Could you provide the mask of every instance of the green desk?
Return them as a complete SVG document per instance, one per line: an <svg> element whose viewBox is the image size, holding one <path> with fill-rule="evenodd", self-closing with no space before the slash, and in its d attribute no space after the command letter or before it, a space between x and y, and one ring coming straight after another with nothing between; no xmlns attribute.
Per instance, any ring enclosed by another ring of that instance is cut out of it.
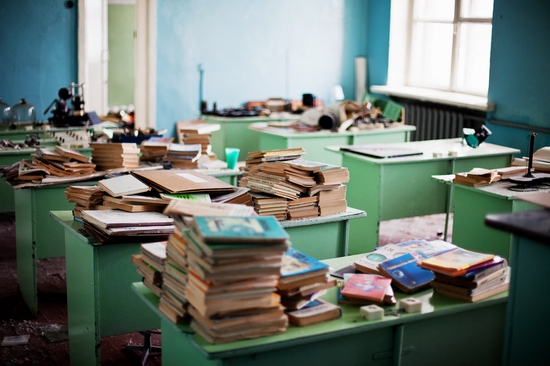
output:
<svg viewBox="0 0 550 366"><path fill-rule="evenodd" d="M239 160L244 160L249 152L260 150L259 140L256 132L247 128L252 123L274 121L283 121L296 119L300 116L292 115L287 113L283 114L282 113L267 117L229 117L205 116L205 123L220 124L220 130L213 132L211 138L212 151L216 154L217 158L226 162L225 153L225 148L229 147L240 148Z"/></svg>
<svg viewBox="0 0 550 366"><path fill-rule="evenodd" d="M10 166L15 163L24 159L28 160L32 159L31 154L35 153L36 148L27 148L29 149L13 150L0 150L0 166ZM10 185L3 179L0 183L0 212L15 212L14 196L14 192ZM52 148L58 144L51 140L46 140L45 144L41 139L41 146ZM76 150L89 157L91 156L92 148L87 148L85 149L76 149Z"/></svg>
<svg viewBox="0 0 550 366"><path fill-rule="evenodd" d="M49 214L59 225L51 223L62 228L65 235L64 241L65 246L69 343L70 365L100 365L100 338L150 329L158 329L160 325L158 316L143 303L136 301L131 289L131 283L142 280L131 261L131 256L140 252L140 243L101 245L92 238L87 236L82 223L74 221L70 211L53 211Z"/></svg>
<svg viewBox="0 0 550 366"><path fill-rule="evenodd" d="M318 259L326 259L348 255L349 230L351 221L357 219L366 217L366 212L348 207L346 212L326 216L280 221L281 225L288 233L293 247L310 255Z"/></svg>
<svg viewBox="0 0 550 366"><path fill-rule="evenodd" d="M84 127L54 127L47 124L42 126L22 125L18 125L16 129L11 129L8 127L0 127L0 139L6 139L12 141L24 141L28 135L34 134L38 136L42 141L48 132L48 134L60 132L79 131L84 129Z"/></svg>
<svg viewBox="0 0 550 366"><path fill-rule="evenodd" d="M75 204L67 201L64 191L69 185L96 185L98 181L88 181L66 184L24 188L15 190L9 187L14 192L15 198L16 246L17 279L22 296L32 313L36 315L38 309L36 267L38 259L65 256L65 237L64 230L58 225L53 225L49 214L49 210L72 210Z"/></svg>
<svg viewBox="0 0 550 366"><path fill-rule="evenodd" d="M343 313L340 319L305 327L289 326L285 333L271 336L219 345L211 345L184 325L174 325L157 310L158 298L141 283L133 283L132 288L137 295L156 312L161 319L162 335L162 361L164 365L298 365L496 365L500 364L503 345L503 335L507 296L506 292L477 303L466 303L437 294L428 289L412 295L423 302L421 313L386 316L382 320L368 321L360 316L359 306L341 305ZM335 268L344 267L364 254L355 256L338 258L325 261ZM336 304L336 292L333 287L323 298ZM396 293L397 299L409 297L401 293Z"/></svg>
<svg viewBox="0 0 550 366"><path fill-rule="evenodd" d="M338 166L342 166L342 159L341 155L324 149L325 146L334 145L340 146L369 144L376 143L392 143L405 142L409 141L410 133L416 130L416 126L404 125L400 125L388 128L353 132L348 131L342 132L333 132L326 130L311 132L297 132L289 128L268 127L266 123L253 123L248 128L256 132L256 140L259 135L259 150L267 150L282 149L298 147L303 147L306 152L305 158L309 160L322 162Z"/></svg>
<svg viewBox="0 0 550 366"><path fill-rule="evenodd" d="M514 185L508 181L499 181L486 186L474 187L453 183L454 175L432 176L435 181L446 184L453 188L453 192L447 214L453 211L452 243L464 248L475 251L497 254L507 259L510 263L510 251L513 237L508 233L486 226L484 222L486 215L494 213L507 213L523 211L534 209L536 205L517 199L529 195L536 194L541 192L519 192L508 189Z"/></svg>
<svg viewBox="0 0 550 366"><path fill-rule="evenodd" d="M519 150L487 143L481 144L478 148L474 149L462 144L461 139L447 139L385 144L388 146L413 149L423 151L423 155L404 157L379 159L341 151L342 157L342 165L348 168L350 173L350 180L347 184L347 200L351 205L368 213L369 217L351 222L350 233L350 254L354 254L372 251L378 244L380 221L446 212L448 194L447 187L434 181L431 175L441 175L467 171L475 167L481 167L489 169L507 166L511 162L513 155L519 153ZM448 156L450 150L456 151L457 156ZM330 150L339 151L339 147L326 147ZM442 153L442 157L434 157L434 152Z"/></svg>
<svg viewBox="0 0 550 366"><path fill-rule="evenodd" d="M548 330L550 326L550 314L547 310L545 305L550 298L547 288L547 280L550 276L550 268L547 264L550 259L550 210L541 210L539 206L537 210L504 214L493 214L486 216L485 223L492 228L511 234L513 238L511 257L513 264L509 294L509 303L507 311L503 361L502 365L542 365L548 363Z"/></svg>

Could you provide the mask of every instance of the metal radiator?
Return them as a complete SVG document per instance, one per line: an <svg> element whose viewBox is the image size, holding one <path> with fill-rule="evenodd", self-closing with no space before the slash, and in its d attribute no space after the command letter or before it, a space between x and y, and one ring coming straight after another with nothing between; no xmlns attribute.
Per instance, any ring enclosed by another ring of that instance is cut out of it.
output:
<svg viewBox="0 0 550 366"><path fill-rule="evenodd" d="M472 118L462 111L458 110L440 108L429 105L415 104L407 104L405 107L405 124L417 126L417 130L411 134L411 141L417 141L438 139L453 138L462 136L463 127L471 127L470 119Z"/></svg>

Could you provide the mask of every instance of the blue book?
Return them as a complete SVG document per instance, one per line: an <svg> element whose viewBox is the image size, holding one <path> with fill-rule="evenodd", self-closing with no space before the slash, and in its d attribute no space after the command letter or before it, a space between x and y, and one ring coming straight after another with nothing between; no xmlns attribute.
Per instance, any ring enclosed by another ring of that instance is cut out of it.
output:
<svg viewBox="0 0 550 366"><path fill-rule="evenodd" d="M283 262L281 270L281 278L296 276L321 270L328 272L329 265L322 262L317 259L306 254L296 249L291 247L284 254L283 258Z"/></svg>
<svg viewBox="0 0 550 366"><path fill-rule="evenodd" d="M391 278L393 283L401 290L406 293L414 292L429 286L430 283L435 277L434 273L417 265L417 259L411 253L407 253L398 257L383 262L379 264L379 269L381 273Z"/></svg>
<svg viewBox="0 0 550 366"><path fill-rule="evenodd" d="M279 244L288 241L288 235L277 219L273 216L195 216L192 225L200 239L206 243L226 243L224 244L235 243Z"/></svg>

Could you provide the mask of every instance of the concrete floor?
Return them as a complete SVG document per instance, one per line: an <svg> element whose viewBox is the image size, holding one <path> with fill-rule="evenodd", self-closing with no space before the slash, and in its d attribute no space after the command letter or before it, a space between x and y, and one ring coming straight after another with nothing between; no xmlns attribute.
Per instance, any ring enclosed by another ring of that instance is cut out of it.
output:
<svg viewBox="0 0 550 366"><path fill-rule="evenodd" d="M16 268L15 233L15 220L13 214L0 214L0 342L5 336L30 335L29 342L25 345L0 347L0 366L25 365L69 365L69 345L67 340L52 342L41 334L44 326L67 326L67 316L65 270L65 258L39 259L37 273L39 309L37 318L32 316L23 301L18 291ZM431 240L443 238L445 215L432 215L420 217L386 221L380 224L380 245L421 238ZM139 365L141 353L124 350L126 344L142 344L142 336L136 333L109 337L101 339L101 365ZM151 355L146 363L150 366L161 365L161 355ZM161 345L160 335L153 335L153 345Z"/></svg>

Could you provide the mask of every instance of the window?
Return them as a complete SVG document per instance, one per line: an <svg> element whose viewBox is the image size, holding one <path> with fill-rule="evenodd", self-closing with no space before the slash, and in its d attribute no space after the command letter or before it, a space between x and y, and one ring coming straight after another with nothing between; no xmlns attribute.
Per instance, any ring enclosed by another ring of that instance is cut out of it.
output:
<svg viewBox="0 0 550 366"><path fill-rule="evenodd" d="M484 98L486 104L489 76L492 24L493 0L392 0L391 17L389 64L388 73L388 87L393 86L411 87L462 94Z"/></svg>

